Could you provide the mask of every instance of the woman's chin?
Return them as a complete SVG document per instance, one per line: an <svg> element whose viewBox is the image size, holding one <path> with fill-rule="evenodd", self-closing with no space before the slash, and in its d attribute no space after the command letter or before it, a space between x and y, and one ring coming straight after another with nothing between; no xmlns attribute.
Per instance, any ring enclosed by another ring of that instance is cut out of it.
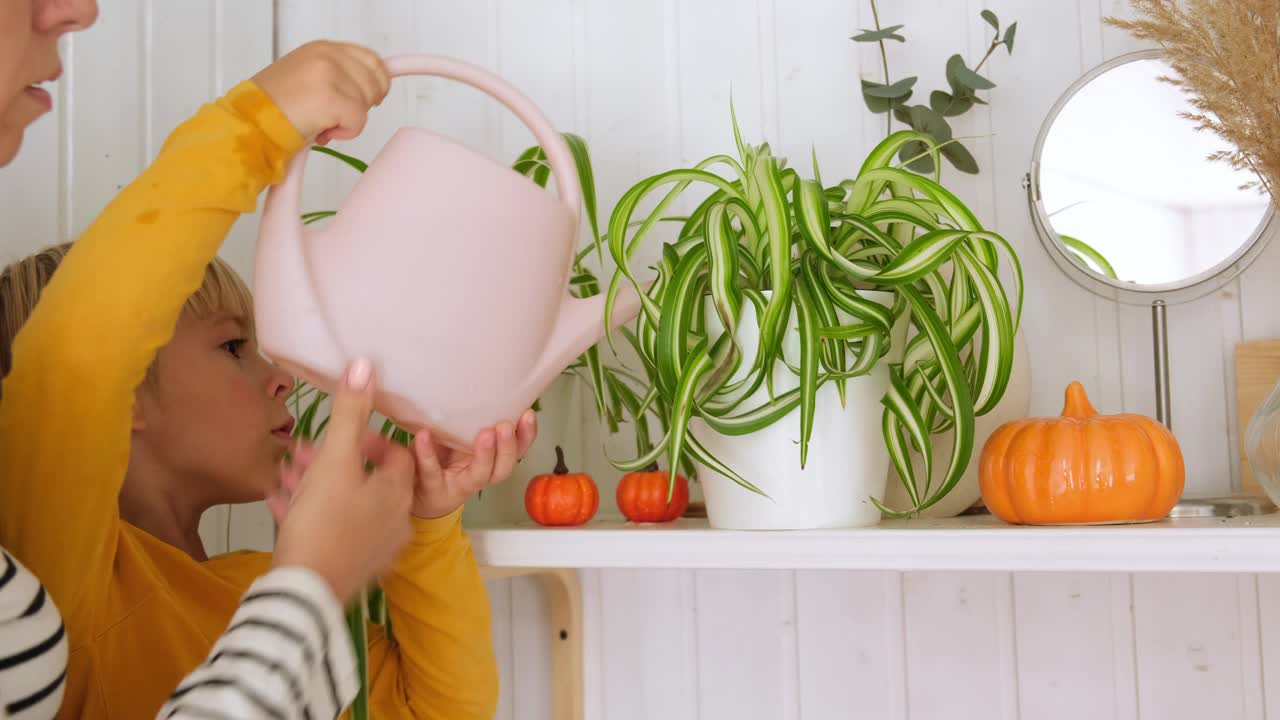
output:
<svg viewBox="0 0 1280 720"><path fill-rule="evenodd" d="M0 168L6 166L12 162L16 156L21 146L23 138L23 131L0 127Z"/></svg>

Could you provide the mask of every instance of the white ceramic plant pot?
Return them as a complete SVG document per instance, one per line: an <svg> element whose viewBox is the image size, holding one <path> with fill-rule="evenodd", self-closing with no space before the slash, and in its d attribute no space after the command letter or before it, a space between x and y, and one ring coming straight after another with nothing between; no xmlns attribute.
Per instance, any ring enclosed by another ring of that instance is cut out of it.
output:
<svg viewBox="0 0 1280 720"><path fill-rule="evenodd" d="M950 492L937 503L920 513L924 517L953 517L972 506L981 496L978 478L979 459L982 449L995 430L1009 422L1027 417L1030 409L1031 383L1031 367L1029 354L1023 334L1020 330L1014 337L1013 364L1008 387L999 404L991 412L976 418L973 452L965 473ZM888 470L888 482L885 495L885 504L891 509L902 510L911 507L909 496L895 468L891 465ZM933 454L936 464L934 482L941 482L953 445L953 434L949 431L932 437ZM917 471L923 467L923 458L912 450L910 455Z"/></svg>
<svg viewBox="0 0 1280 720"><path fill-rule="evenodd" d="M892 352L880 360L870 374L847 381L846 404L842 408L835 383L826 384L817 391L814 426L805 468L800 469L799 408L768 427L745 436L721 436L696 417L689 422L691 431L711 454L768 495L767 499L745 489L700 463L696 464L711 527L725 529L772 530L858 527L878 524L881 514L870 498L883 496L890 458L881 431L882 400L889 387L888 363L900 361L906 324L896 328ZM758 327L753 304L744 301L738 338L745 355L736 379L743 377L753 362L758 341ZM799 339L794 311L784 338L784 353L789 362L799 367ZM798 386L798 377L783 365L774 364L774 391L779 394ZM739 407L752 409L768 399L768 389L763 386ZM713 308L708 305L707 328L713 339L723 328ZM874 291L862 293L863 297L891 306L893 293ZM853 319L842 315L842 323Z"/></svg>

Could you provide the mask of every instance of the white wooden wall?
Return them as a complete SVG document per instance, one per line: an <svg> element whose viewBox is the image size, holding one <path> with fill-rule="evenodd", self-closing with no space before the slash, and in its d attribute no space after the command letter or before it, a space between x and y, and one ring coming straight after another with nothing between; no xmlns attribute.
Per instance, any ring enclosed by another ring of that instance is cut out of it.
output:
<svg viewBox="0 0 1280 720"><path fill-rule="evenodd" d="M20 161L0 174L4 253L9 258L76 235L120 186L143 168L170 128L220 91L307 39L329 37L369 44L385 54L421 50L457 56L498 71L531 95L561 128L583 134L592 144L603 212L637 178L732 147L728 114L730 88L746 134L801 160L815 143L827 174L850 173L883 131L883 119L867 113L858 94L858 77L878 74L877 55L846 40L871 19L858 0L377 0L106 0L98 26L70 41L55 113L32 130ZM1280 701L1280 620L1275 611L1280 585L1273 577L1094 574L610 570L583 572L587 627L587 709L590 719L833 718L1260 718ZM1059 273L1033 235L1020 184L1041 119L1062 90L1088 67L1138 46L1099 20L1126 10L1119 0L902 0L880 4L884 24L906 23L907 45L890 48L894 75L919 74L921 88L943 87L941 68L952 51L974 60L986 46L983 6L1020 25L1015 55L992 58L992 106L965 117L956 133L989 136L969 143L984 172L947 180L984 220L1016 244L1029 278L1024 326L1035 374L1033 413L1057 413L1065 384L1080 378L1103 411L1153 412L1149 312L1095 300ZM1170 309L1174 422L1187 456L1190 493L1228 493L1237 475L1230 347L1238 340L1280 336L1280 317L1273 312L1280 246L1272 247L1241 279L1209 298ZM363 138L342 148L368 158L398 125L412 122L445 132L507 162L532 139L514 120L473 90L417 79L398 82ZM489 585L503 681L499 718L548 718L549 659L543 601L533 584L518 579ZM614 475L595 450L600 441L577 386L563 381L548 397L540 442L517 477L467 510L473 520L518 514L523 480L546 464L552 444L564 443L597 478L609 499ZM210 549L230 547L269 547L271 526L259 508L212 512L206 526ZM354 175L318 156L309 170L308 208L333 207ZM240 222L223 253L249 274L254 219Z"/></svg>

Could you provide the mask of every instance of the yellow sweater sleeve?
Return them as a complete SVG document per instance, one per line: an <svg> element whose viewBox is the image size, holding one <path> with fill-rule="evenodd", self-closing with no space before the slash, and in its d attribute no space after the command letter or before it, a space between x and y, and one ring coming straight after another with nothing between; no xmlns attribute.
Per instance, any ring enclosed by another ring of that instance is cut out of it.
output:
<svg viewBox="0 0 1280 720"><path fill-rule="evenodd" d="M153 164L117 196L75 243L13 345L13 370L3 383L0 411L0 543L9 548L42 580L65 617L73 649L100 623L120 529L118 498L128 463L134 393L159 348L169 341L184 303L200 285L206 268L238 215L252 211L263 188L281 178L288 158L303 147L303 140L270 98L252 82L243 82L216 102L207 105L170 135Z"/></svg>
<svg viewBox="0 0 1280 720"><path fill-rule="evenodd" d="M394 642L389 642L379 628L371 625L369 654L370 708L372 717L406 717L405 711L418 720L491 720L497 708L499 674L493 649L489 600L468 539L461 529L461 509L437 520L415 520L415 538L382 582L388 605Z"/></svg>

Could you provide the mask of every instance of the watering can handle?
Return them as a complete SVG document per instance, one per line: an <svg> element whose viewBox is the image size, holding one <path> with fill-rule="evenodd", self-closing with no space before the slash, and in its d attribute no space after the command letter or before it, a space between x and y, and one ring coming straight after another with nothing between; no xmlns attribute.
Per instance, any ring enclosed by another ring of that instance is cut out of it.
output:
<svg viewBox="0 0 1280 720"><path fill-rule="evenodd" d="M582 194L574 160L564 140L534 103L517 89L493 73L471 64L447 57L419 54L406 54L385 58L384 62L391 76L425 75L449 78L472 86L500 101L528 127L545 153L556 180L560 197L577 219L581 216Z"/></svg>
<svg viewBox="0 0 1280 720"><path fill-rule="evenodd" d="M582 192L573 157L562 137L530 99L493 73L473 65L451 58L420 54L408 54L385 58L384 61L391 77L410 75L428 75L453 79L472 86L497 99L518 116L531 131L545 153L556 180L560 198L573 214L576 227L581 218ZM299 152L289 164L284 179L276 189L280 196L280 210L295 220L301 213L301 188L307 153Z"/></svg>

